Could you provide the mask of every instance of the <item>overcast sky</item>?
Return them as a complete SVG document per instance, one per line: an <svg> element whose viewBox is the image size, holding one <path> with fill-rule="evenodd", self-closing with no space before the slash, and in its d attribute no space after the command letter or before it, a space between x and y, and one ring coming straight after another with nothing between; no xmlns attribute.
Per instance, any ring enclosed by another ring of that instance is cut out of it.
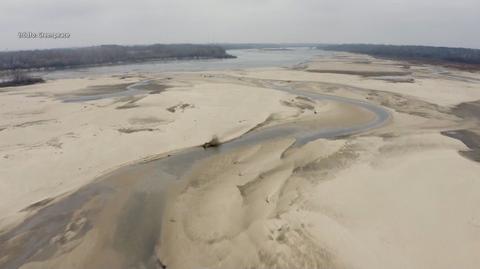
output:
<svg viewBox="0 0 480 269"><path fill-rule="evenodd" d="M480 48L480 0L219 0L137 0L133 1L107 0L0 0L0 50L80 46L106 44L196 43L231 42L291 42L416 44ZM18 39L18 32L67 32L71 34L70 39Z"/></svg>

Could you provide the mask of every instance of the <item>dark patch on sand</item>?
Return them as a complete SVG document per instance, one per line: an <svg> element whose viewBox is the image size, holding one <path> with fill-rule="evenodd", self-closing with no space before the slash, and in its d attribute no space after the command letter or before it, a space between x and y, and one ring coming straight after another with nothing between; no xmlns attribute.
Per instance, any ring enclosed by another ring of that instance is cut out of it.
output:
<svg viewBox="0 0 480 269"><path fill-rule="evenodd" d="M83 89L69 93L57 95L57 97L65 102L85 102L97 100L122 96L132 96L138 94L138 90L133 87L136 84L132 83L125 83L121 84L105 85L90 86L84 89Z"/></svg>
<svg viewBox="0 0 480 269"><path fill-rule="evenodd" d="M140 100L144 98L144 96L130 96L122 98L116 102L126 102L126 103L120 106L116 107L116 109L129 109L138 107L140 106L136 103Z"/></svg>
<svg viewBox="0 0 480 269"><path fill-rule="evenodd" d="M194 105L181 103L181 104L176 105L168 108L166 110L172 113L176 113L178 111L183 112L187 109L192 108L194 108Z"/></svg>
<svg viewBox="0 0 480 269"><path fill-rule="evenodd" d="M97 100L102 99L121 97L134 97L138 95L153 94L158 94L163 92L172 86L157 83L150 81L143 81L136 83L128 83L108 85L89 86L87 88L70 93L57 95L57 97L65 102L84 102Z"/></svg>
<svg viewBox="0 0 480 269"><path fill-rule="evenodd" d="M303 102L299 102L298 100L300 99L296 98L297 100L294 99L286 101L287 100L283 100L282 99L281 104L286 106L289 107L297 108L303 110L314 110L314 106L310 104ZM310 102L312 101L308 101L306 102Z"/></svg>
<svg viewBox="0 0 480 269"><path fill-rule="evenodd" d="M121 106L115 108L118 109L128 109L140 107L139 106L138 104L135 104L135 102L129 102Z"/></svg>
<svg viewBox="0 0 480 269"><path fill-rule="evenodd" d="M383 138L383 140L387 140L398 137L399 136L393 133L381 133L383 134L379 134L376 136Z"/></svg>
<svg viewBox="0 0 480 269"><path fill-rule="evenodd" d="M459 153L463 156L473 161L480 162L480 134L470 130L456 130L454 131L446 131L441 133L446 136L457 139L463 142L470 150L466 151L460 151Z"/></svg>
<svg viewBox="0 0 480 269"><path fill-rule="evenodd" d="M105 85L90 86L84 89L78 91L73 94L75 96L88 96L101 95L117 93L119 92L126 91L129 86L133 85L133 83L121 83L123 84Z"/></svg>
<svg viewBox="0 0 480 269"><path fill-rule="evenodd" d="M128 134L140 132L151 132L159 130L160 129L150 128L122 128L117 130L119 131L119 132Z"/></svg>
<svg viewBox="0 0 480 269"><path fill-rule="evenodd" d="M480 100L477 101L462 103L453 108L452 109L452 113L462 118L467 119L472 119L480 121Z"/></svg>
<svg viewBox="0 0 480 269"><path fill-rule="evenodd" d="M20 211L21 212L31 211L34 210L38 209L47 205L55 199L53 198L47 198L32 204L25 208Z"/></svg>
<svg viewBox="0 0 480 269"><path fill-rule="evenodd" d="M296 96L295 99L304 101L314 103L314 102L311 98L303 96Z"/></svg>
<svg viewBox="0 0 480 269"><path fill-rule="evenodd" d="M170 88L172 87L168 85L154 83L150 83L150 84L145 85L141 87L143 91L144 90L149 91L149 94L159 94L165 91Z"/></svg>
<svg viewBox="0 0 480 269"><path fill-rule="evenodd" d="M132 118L128 120L129 123L134 124L142 125L151 124L165 123L167 121L154 117L140 117L136 118Z"/></svg>
<svg viewBox="0 0 480 269"><path fill-rule="evenodd" d="M21 128L28 127L32 126L45 124L49 122L55 121L54 119L50 119L48 120L43 120L31 121L18 124L14 125L13 127Z"/></svg>
<svg viewBox="0 0 480 269"><path fill-rule="evenodd" d="M149 94L159 94L163 92L165 90L152 90L154 91L150 91Z"/></svg>
<svg viewBox="0 0 480 269"><path fill-rule="evenodd" d="M53 138L49 140L48 140L46 144L49 146L56 148L61 149L63 144L58 138Z"/></svg>

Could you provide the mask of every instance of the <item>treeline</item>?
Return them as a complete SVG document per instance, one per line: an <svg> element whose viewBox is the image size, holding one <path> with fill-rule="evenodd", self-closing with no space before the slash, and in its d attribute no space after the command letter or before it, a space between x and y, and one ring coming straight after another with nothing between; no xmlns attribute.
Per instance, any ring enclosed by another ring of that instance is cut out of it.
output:
<svg viewBox="0 0 480 269"><path fill-rule="evenodd" d="M212 45L176 44L167 45L161 44L153 45L124 46L116 45L106 45L90 47L55 49L0 52L0 70L29 69L57 69L75 67L137 62L156 60L185 59L228 58L235 57L226 53L225 49L220 46Z"/></svg>
<svg viewBox="0 0 480 269"><path fill-rule="evenodd" d="M457 48L422 46L407 46L385 45L357 44L342 44L340 45L324 45L317 47L320 49L334 51L339 51L365 54L373 56L394 59L425 61L435 63L480 65L480 49Z"/></svg>

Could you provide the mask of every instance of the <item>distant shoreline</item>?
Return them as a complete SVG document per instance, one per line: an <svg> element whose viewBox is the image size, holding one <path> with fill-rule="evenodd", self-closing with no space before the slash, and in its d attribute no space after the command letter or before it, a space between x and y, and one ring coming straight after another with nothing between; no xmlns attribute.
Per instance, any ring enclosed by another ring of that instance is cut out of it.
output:
<svg viewBox="0 0 480 269"><path fill-rule="evenodd" d="M58 70L127 64L158 61L193 60L216 59L227 59L236 57L227 53L225 49L219 46L211 45L199 45L185 44L169 45L155 44L157 45L135 46L103 45L104 46L76 48L38 50L15 51L9 52L0 52L0 72L6 72L10 70L39 71Z"/></svg>
<svg viewBox="0 0 480 269"><path fill-rule="evenodd" d="M227 57L201 57L179 58L163 58L143 60L133 61L118 62L114 62L98 64L80 65L60 67L41 68L19 69L27 72L36 72L55 71L59 71L79 69L99 67L117 66L135 64L139 64L161 62L187 61L202 60L227 59L234 59L238 57L231 55ZM5 70L0 70L0 75L10 71L13 69L9 69Z"/></svg>
<svg viewBox="0 0 480 269"><path fill-rule="evenodd" d="M326 45L318 46L317 48L322 50L344 52L363 54L381 59L405 61L414 64L426 64L443 66L468 71L476 71L480 70L480 49L455 48L445 47L419 46L378 45L370 44L342 44L340 45Z"/></svg>

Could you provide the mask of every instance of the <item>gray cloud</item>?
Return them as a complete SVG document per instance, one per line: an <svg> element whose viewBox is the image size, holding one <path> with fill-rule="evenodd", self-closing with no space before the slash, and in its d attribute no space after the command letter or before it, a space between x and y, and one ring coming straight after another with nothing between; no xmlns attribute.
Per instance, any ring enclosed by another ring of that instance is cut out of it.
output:
<svg viewBox="0 0 480 269"><path fill-rule="evenodd" d="M285 42L364 43L417 44L471 47L480 48L480 36L477 29L480 24L480 0L459 0L455 1L437 0L279 0L141 0L134 1L100 0L69 1L65 0L1 0L0 5L0 49L4 50L92 45L103 44L133 44L189 42L196 43L225 42ZM17 33L23 31L70 32L72 36L66 40L17 39Z"/></svg>

